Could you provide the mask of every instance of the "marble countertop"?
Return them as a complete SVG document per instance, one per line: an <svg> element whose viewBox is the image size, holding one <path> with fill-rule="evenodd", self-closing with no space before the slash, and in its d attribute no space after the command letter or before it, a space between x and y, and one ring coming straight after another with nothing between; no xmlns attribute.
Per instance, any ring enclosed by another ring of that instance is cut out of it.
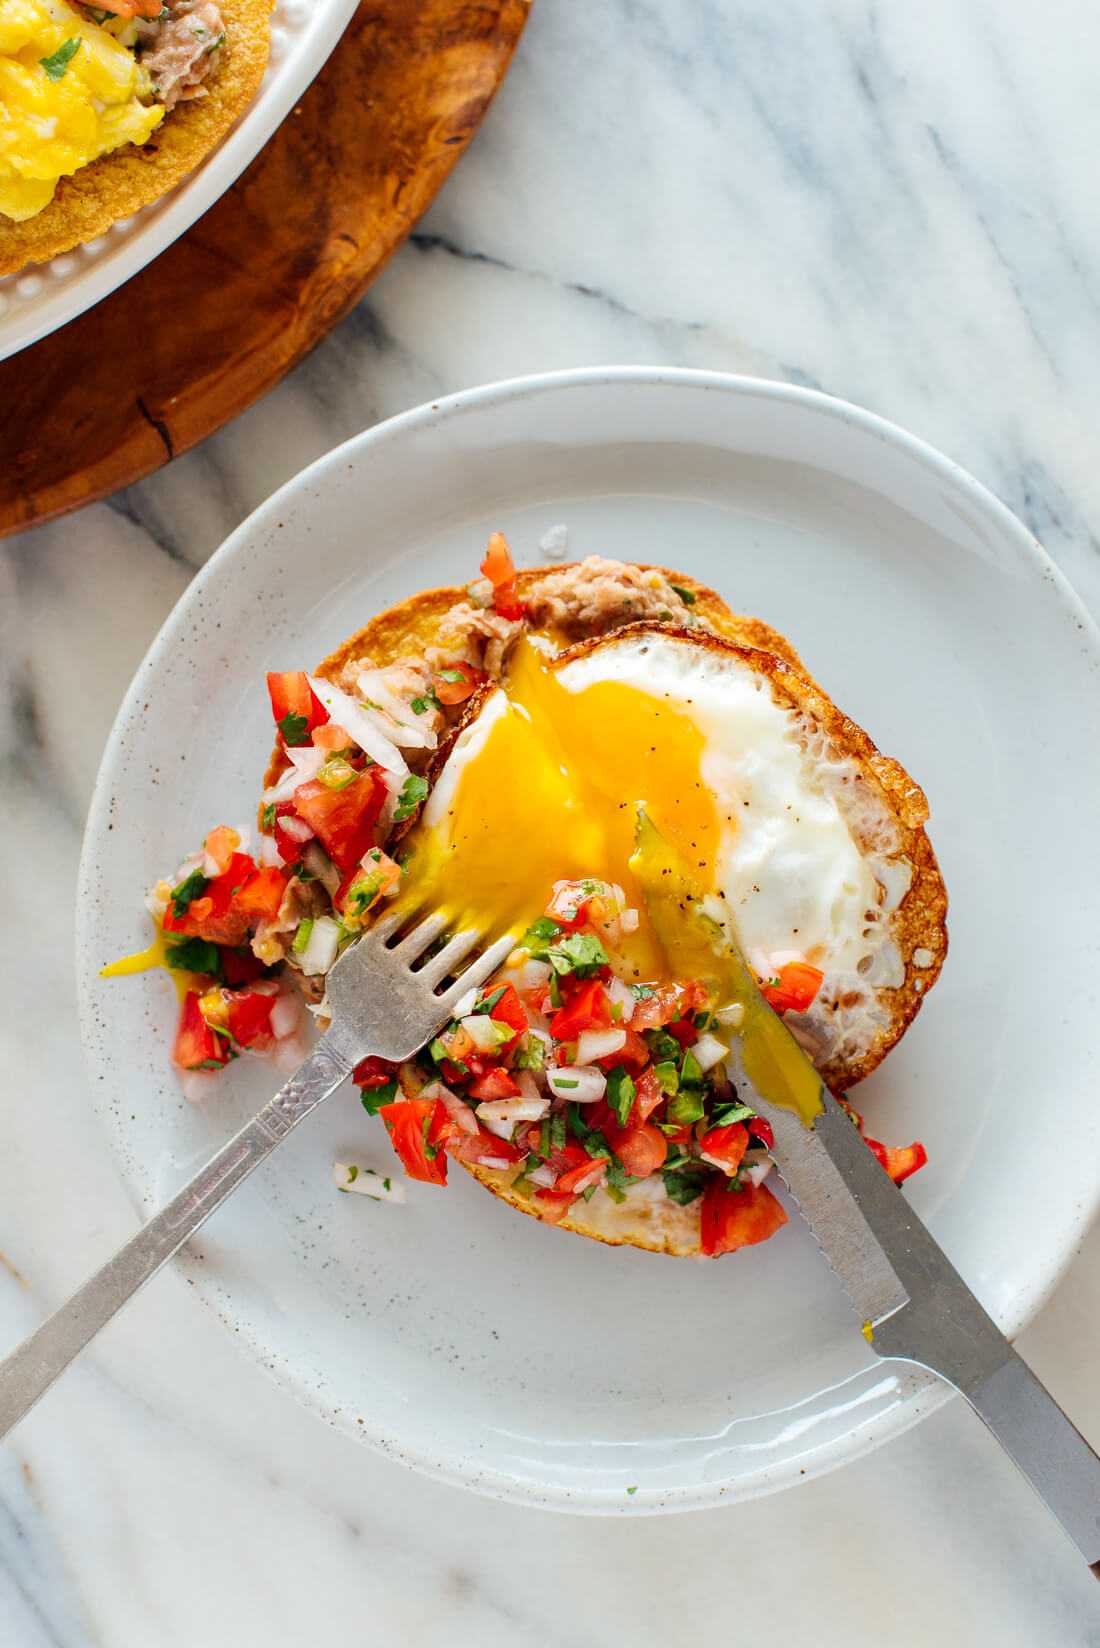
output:
<svg viewBox="0 0 1100 1648"><path fill-rule="evenodd" d="M818 386L901 423L970 468L1034 530L1095 612L1100 610L1100 492L1094 435L1100 421L1100 228L1094 184L1100 25L1080 0L1050 0L1040 13L1020 0L796 0L770 9L732 0L538 0L509 78L472 149L408 245L338 331L263 401L202 447L114 499L0 546L0 631L3 870L9 939L2 1012L5 1152L0 1168L0 1347L12 1344L133 1230L134 1216L92 1116L76 1026L72 907L82 823L108 728L133 671L175 599L225 535L277 485L345 436L422 400L481 381L562 366L637 362L712 367ZM414 1475L334 1434L257 1371L174 1273L158 1278L0 1450L0 1641L4 1648L175 1648L352 1640L461 1645L672 1644L721 1633L850 1648L951 1644L1077 1648L1100 1643L1100 1591L1027 1487L958 1400L876 1453L797 1490L741 1505L657 1519L582 1519L489 1501ZM1094 1229L1053 1297L1019 1345L1092 1441L1100 1443L1100 1236ZM1030 1150L1021 1163L1021 1211L1059 1188Z"/></svg>

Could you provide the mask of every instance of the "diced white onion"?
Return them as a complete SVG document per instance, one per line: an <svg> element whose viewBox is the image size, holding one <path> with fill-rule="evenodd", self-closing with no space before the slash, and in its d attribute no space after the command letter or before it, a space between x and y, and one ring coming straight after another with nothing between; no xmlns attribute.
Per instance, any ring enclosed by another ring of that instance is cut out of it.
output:
<svg viewBox="0 0 1100 1648"><path fill-rule="evenodd" d="M301 1019L301 1004L298 995L288 990L279 992L272 1006L270 1023L273 1036L278 1040L297 1032Z"/></svg>
<svg viewBox="0 0 1100 1648"><path fill-rule="evenodd" d="M199 1103L210 1096L218 1082L219 1077L217 1072L208 1072L196 1070L180 1070L179 1075L180 1086L185 1099L193 1103Z"/></svg>
<svg viewBox="0 0 1100 1648"><path fill-rule="evenodd" d="M588 1030L581 1032L577 1044L577 1060L580 1065L588 1065L618 1052L625 1046L627 1038L625 1029L614 1027L606 1030Z"/></svg>
<svg viewBox="0 0 1100 1648"><path fill-rule="evenodd" d="M498 1027L487 1013L474 1013L460 1020L461 1026L480 1053L494 1053L514 1033L510 1029L506 1036L501 1035L505 1026Z"/></svg>
<svg viewBox="0 0 1100 1648"><path fill-rule="evenodd" d="M549 1067L546 1073L548 1084L555 1096L579 1103L591 1103L603 1098L606 1088L606 1077L603 1071L594 1068L581 1066Z"/></svg>
<svg viewBox="0 0 1100 1648"><path fill-rule="evenodd" d="M517 1070L512 1073L515 1081L520 1090L520 1096L525 1100L532 1102L539 1102L543 1098L534 1075L530 1070Z"/></svg>
<svg viewBox="0 0 1100 1648"><path fill-rule="evenodd" d="M710 1033L702 1035L689 1049L704 1073L714 1067L729 1056L729 1048L721 1041Z"/></svg>
<svg viewBox="0 0 1100 1648"><path fill-rule="evenodd" d="M329 916L318 916L313 922L306 945L294 958L301 971L308 976L322 975L328 972L336 958L339 941L340 931L335 921Z"/></svg>
<svg viewBox="0 0 1100 1648"><path fill-rule="evenodd" d="M396 746L384 730L380 717L334 685L320 678L308 677L310 685L330 715L366 754L379 763L389 774L399 776L403 781L408 773L408 767Z"/></svg>
<svg viewBox="0 0 1100 1648"><path fill-rule="evenodd" d="M314 838L315 832L311 826L304 820L293 814L288 814L279 820L280 831L293 841L302 844Z"/></svg>
<svg viewBox="0 0 1100 1648"><path fill-rule="evenodd" d="M548 983L552 969L548 963L530 959L518 966L506 968L507 978L520 993L538 988Z"/></svg>
<svg viewBox="0 0 1100 1648"><path fill-rule="evenodd" d="M746 1152L741 1164L741 1181L759 1185L768 1177L774 1166L772 1158L764 1151L753 1151Z"/></svg>
<svg viewBox="0 0 1100 1648"><path fill-rule="evenodd" d="M632 933L637 931L639 926L639 911L635 908L629 908L622 911L620 918L620 925L622 933Z"/></svg>
<svg viewBox="0 0 1100 1648"><path fill-rule="evenodd" d="M291 800L297 787L313 780L328 758L328 752L310 745L290 748L285 751L291 765L273 787L263 792L263 801L265 805Z"/></svg>
<svg viewBox="0 0 1100 1648"><path fill-rule="evenodd" d="M553 1189L558 1175L557 1170L551 1167L547 1162L530 1171L526 1176L531 1183L541 1188Z"/></svg>
<svg viewBox="0 0 1100 1648"><path fill-rule="evenodd" d="M517 1096L504 1099L482 1102L476 1106L476 1115L481 1124L499 1137L510 1139L513 1129L518 1123L539 1121L549 1110L551 1101L547 1098L528 1100Z"/></svg>
<svg viewBox="0 0 1100 1648"><path fill-rule="evenodd" d="M725 1026L736 1029L742 1024L745 1014L744 1006L740 1003L735 1003L727 1007L717 1010L714 1016L717 1022Z"/></svg>
<svg viewBox="0 0 1100 1648"><path fill-rule="evenodd" d="M333 1168L333 1181L338 1190L362 1194L377 1200L404 1203L406 1199L405 1187L401 1180L380 1174L368 1168L334 1161Z"/></svg>
<svg viewBox="0 0 1100 1648"><path fill-rule="evenodd" d="M618 978L613 978L607 986L608 994L613 1010L616 1005L620 1008L620 1015L615 1021L618 1025L626 1026L630 1024L637 1004L631 988Z"/></svg>
<svg viewBox="0 0 1100 1648"><path fill-rule="evenodd" d="M377 703L395 725L388 728L392 741L401 748L412 747L431 750L436 747L437 737L424 723L423 717L419 717L389 689L383 678L382 672L365 670L357 678L357 687L362 697Z"/></svg>
<svg viewBox="0 0 1100 1648"><path fill-rule="evenodd" d="M479 992L478 987L472 987L460 997L453 1010L453 1017L460 1021L471 1014L478 998Z"/></svg>
<svg viewBox="0 0 1100 1648"><path fill-rule="evenodd" d="M478 1134L478 1125L471 1108L465 1101L440 1082L433 1082L422 1088L418 1094L419 1098L429 1100L439 1100L444 1106L448 1114L462 1132L473 1135Z"/></svg>
<svg viewBox="0 0 1100 1648"><path fill-rule="evenodd" d="M261 835L257 855L259 864L264 867L270 867L281 866L284 862L277 848L273 837L268 835Z"/></svg>

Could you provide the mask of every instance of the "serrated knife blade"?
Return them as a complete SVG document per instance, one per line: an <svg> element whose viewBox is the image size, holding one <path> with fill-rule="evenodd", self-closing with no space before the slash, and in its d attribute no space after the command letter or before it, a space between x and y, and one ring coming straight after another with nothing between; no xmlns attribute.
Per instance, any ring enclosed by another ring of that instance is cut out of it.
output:
<svg viewBox="0 0 1100 1648"><path fill-rule="evenodd" d="M733 1032L727 1068L741 1098L772 1125L775 1162L853 1305L876 1356L915 1362L945 1379L964 1396L1020 1468L1100 1579L1100 1459L1011 1346L949 1261L862 1138L848 1113L826 1089L808 1057L761 993L720 912L710 913L678 851L640 806L632 865L649 915L676 977L710 979L722 1019Z"/></svg>
<svg viewBox="0 0 1100 1648"><path fill-rule="evenodd" d="M866 1144L843 1106L821 1085L821 1110L808 1123L785 1104L781 1093L765 1094L745 1072L735 1037L730 1071L740 1096L772 1125L776 1165L846 1292L874 1352L879 1358L913 1361L945 1379L965 1397L1030 1482L1100 1579L1100 1459L998 1329ZM810 1064L785 1027L795 1057ZM761 996L759 1011L772 1012Z"/></svg>

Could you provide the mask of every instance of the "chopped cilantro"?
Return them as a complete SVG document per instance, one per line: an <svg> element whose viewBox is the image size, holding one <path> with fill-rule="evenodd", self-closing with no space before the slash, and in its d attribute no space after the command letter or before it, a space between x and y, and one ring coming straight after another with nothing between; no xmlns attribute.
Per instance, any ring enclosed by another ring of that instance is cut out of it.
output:
<svg viewBox="0 0 1100 1648"><path fill-rule="evenodd" d="M209 884L209 878L205 877L200 870L195 870L182 882L171 891L170 898L173 909L173 916L177 919L182 919L186 914L190 903L201 896Z"/></svg>
<svg viewBox="0 0 1100 1648"><path fill-rule="evenodd" d="M428 709L441 709L442 705L435 692L430 690L421 697L414 697L411 701L411 707L414 713L418 715L424 714Z"/></svg>
<svg viewBox="0 0 1100 1648"><path fill-rule="evenodd" d="M278 721L278 726L286 747L296 747L301 746L309 742L308 725L308 717L303 715L295 715L292 711Z"/></svg>
<svg viewBox="0 0 1100 1648"><path fill-rule="evenodd" d="M48 79L54 82L61 80L66 73L69 64L82 44L82 37L78 35L63 42L55 53L40 60L40 66L44 69Z"/></svg>
<svg viewBox="0 0 1100 1648"><path fill-rule="evenodd" d="M567 1106L568 1127L584 1148L589 1156L595 1159L606 1159L621 1168L621 1164L611 1150L603 1133L596 1129L590 1128L583 1119L580 1105L574 1101L570 1101Z"/></svg>
<svg viewBox="0 0 1100 1648"><path fill-rule="evenodd" d="M556 972L552 972L549 981L549 990L550 1004L556 1009L560 1009L563 1005L560 984L560 978Z"/></svg>
<svg viewBox="0 0 1100 1648"><path fill-rule="evenodd" d="M460 669L451 669L436 672L439 679L450 684L468 684L468 679L465 673Z"/></svg>
<svg viewBox="0 0 1100 1648"><path fill-rule="evenodd" d="M636 1093L636 1085L623 1066L617 1066L612 1069L607 1078L606 1098L621 1128L626 1126Z"/></svg>
<svg viewBox="0 0 1100 1648"><path fill-rule="evenodd" d="M276 817L276 805L273 803L267 805L263 808L261 828L264 833L272 833L274 829Z"/></svg>
<svg viewBox="0 0 1100 1648"><path fill-rule="evenodd" d="M347 1170L347 1175L349 1184L354 1182L357 1178L359 1173L359 1168L355 1165L350 1165Z"/></svg>
<svg viewBox="0 0 1100 1648"><path fill-rule="evenodd" d="M507 986L503 984L476 1004L473 1010L475 1014L491 1014L492 1008L496 1006L506 992Z"/></svg>
<svg viewBox="0 0 1100 1648"><path fill-rule="evenodd" d="M727 1105L720 1106L711 1113L710 1120L710 1127L723 1127L755 1118L756 1114L749 1106L735 1102Z"/></svg>
<svg viewBox="0 0 1100 1648"><path fill-rule="evenodd" d="M601 941L592 934L574 933L567 935L548 949L547 957L554 972L561 975L572 974L579 978L591 977L601 966L608 964L609 957Z"/></svg>
<svg viewBox="0 0 1100 1648"><path fill-rule="evenodd" d="M396 1077L391 1077L389 1081L383 1085L375 1088L361 1090L361 1096L362 1104L367 1113L372 1116L377 1114L381 1106L393 1102L397 1096L397 1082Z"/></svg>
<svg viewBox="0 0 1100 1648"><path fill-rule="evenodd" d="M558 1150L564 1150L567 1140L567 1123L564 1115L558 1114L551 1117L550 1139L552 1148Z"/></svg>
<svg viewBox="0 0 1100 1648"><path fill-rule="evenodd" d="M637 1485L627 1486L626 1491L628 1495L634 1495L637 1491Z"/></svg>
<svg viewBox="0 0 1100 1648"><path fill-rule="evenodd" d="M185 937L169 943L166 948L166 959L168 968L206 974L221 979L223 975L220 953L216 944L197 937Z"/></svg>
<svg viewBox="0 0 1100 1648"><path fill-rule="evenodd" d="M669 585L685 604L689 606L695 606L697 599L696 593L684 587L673 584Z"/></svg>
<svg viewBox="0 0 1100 1648"><path fill-rule="evenodd" d="M640 1002L651 998L656 994L655 990L652 986L645 984L633 984L630 987L635 999Z"/></svg>
<svg viewBox="0 0 1100 1648"><path fill-rule="evenodd" d="M534 959L543 960L547 959L549 945L559 937L561 930L556 922L545 916L537 919L529 928L525 934L522 942Z"/></svg>
<svg viewBox="0 0 1100 1648"><path fill-rule="evenodd" d="M395 821L400 822L412 816L421 802L428 796L429 784L427 778L411 775L404 782L394 815Z"/></svg>
<svg viewBox="0 0 1100 1648"><path fill-rule="evenodd" d="M708 1169L704 1166L671 1169L666 1166L661 1172L666 1192L669 1198L678 1204L684 1206L696 1200L704 1191L708 1176Z"/></svg>
<svg viewBox="0 0 1100 1648"><path fill-rule="evenodd" d="M400 868L403 876L409 873L409 868L411 860L416 856L416 850L413 846L396 855L395 861Z"/></svg>
<svg viewBox="0 0 1100 1648"><path fill-rule="evenodd" d="M537 1153L541 1160L546 1161L551 1151L551 1122L549 1116L543 1118L540 1124L540 1133Z"/></svg>
<svg viewBox="0 0 1100 1648"><path fill-rule="evenodd" d="M654 1029L643 1032L646 1041L656 1061L669 1061L678 1064L681 1052L680 1044L663 1029Z"/></svg>
<svg viewBox="0 0 1100 1648"><path fill-rule="evenodd" d="M544 1068L546 1056L546 1044L544 1040L532 1032L528 1032L526 1038L526 1046L521 1046L517 1049L514 1062L517 1069L539 1071Z"/></svg>

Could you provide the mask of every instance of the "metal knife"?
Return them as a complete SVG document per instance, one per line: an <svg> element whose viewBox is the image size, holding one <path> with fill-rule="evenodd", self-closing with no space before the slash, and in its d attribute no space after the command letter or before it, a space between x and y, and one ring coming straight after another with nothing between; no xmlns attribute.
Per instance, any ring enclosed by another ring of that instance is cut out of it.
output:
<svg viewBox="0 0 1100 1648"><path fill-rule="evenodd" d="M781 1018L768 1005L726 930L708 918L677 853L640 811L637 850L630 863L640 881L648 913L679 977L719 973L722 996L742 1010L727 1068L739 1095L772 1125L776 1165L841 1282L873 1351L880 1358L910 1361L931 1370L958 1390L997 1438L1100 1579L1100 1459L993 1322L863 1140L848 1113L828 1091Z"/></svg>

